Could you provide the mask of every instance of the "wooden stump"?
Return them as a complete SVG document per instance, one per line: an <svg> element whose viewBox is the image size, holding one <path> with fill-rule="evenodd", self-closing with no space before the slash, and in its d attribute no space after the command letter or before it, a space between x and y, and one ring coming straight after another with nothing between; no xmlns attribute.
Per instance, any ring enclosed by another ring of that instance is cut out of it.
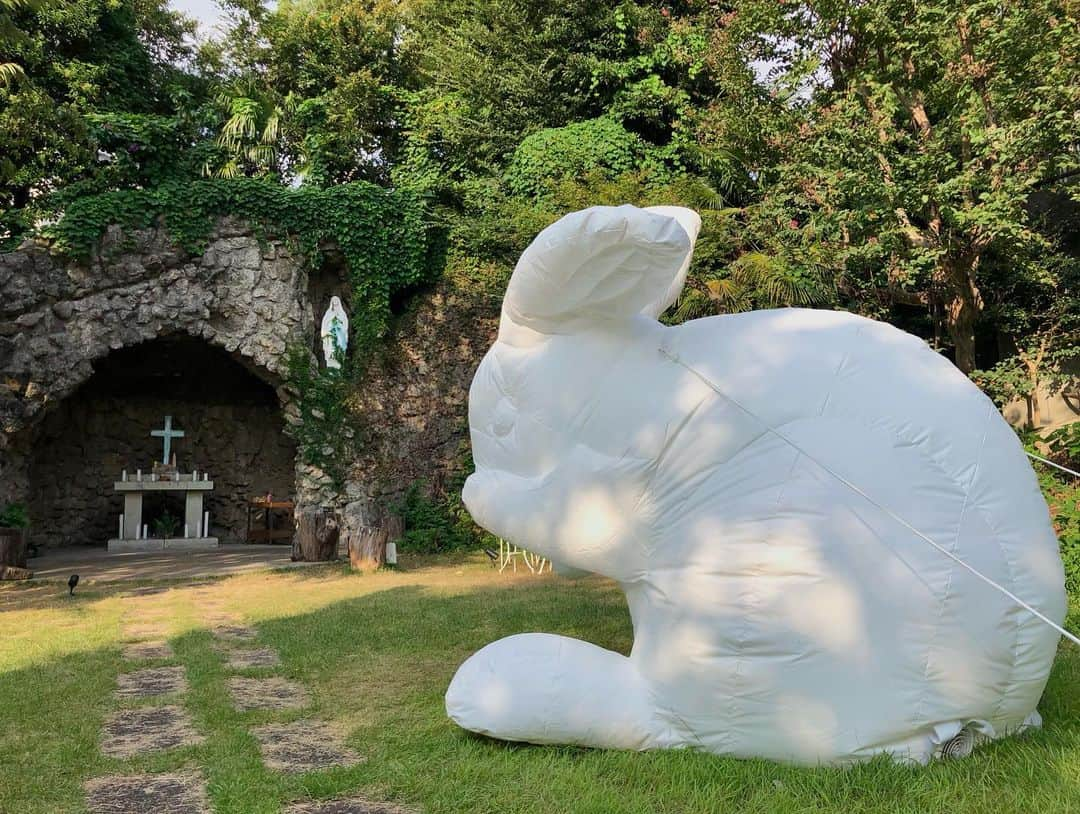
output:
<svg viewBox="0 0 1080 814"><path fill-rule="evenodd" d="M383 521L383 525L386 529L388 534L388 542L397 542L401 540L405 533L404 520L400 515L388 514Z"/></svg>
<svg viewBox="0 0 1080 814"><path fill-rule="evenodd" d="M388 532L386 528L360 527L349 532L348 541L348 548L351 567L355 570L374 570L382 566L385 561L386 544L388 540Z"/></svg>
<svg viewBox="0 0 1080 814"><path fill-rule="evenodd" d="M328 509L319 508L317 509L305 509L300 512L297 519L297 533L294 539L292 561L320 562L336 560L340 526L335 513Z"/></svg>
<svg viewBox="0 0 1080 814"><path fill-rule="evenodd" d="M17 528L0 528L0 566L11 566L19 568L25 568L27 563L27 542L25 529Z"/></svg>

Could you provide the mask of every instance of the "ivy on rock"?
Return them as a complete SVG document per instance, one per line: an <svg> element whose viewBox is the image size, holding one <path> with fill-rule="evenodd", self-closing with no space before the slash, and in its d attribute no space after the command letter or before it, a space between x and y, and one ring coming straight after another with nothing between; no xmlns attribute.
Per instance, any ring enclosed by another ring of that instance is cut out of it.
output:
<svg viewBox="0 0 1080 814"><path fill-rule="evenodd" d="M429 261L431 243L420 199L406 192L391 190L361 181L325 188L287 187L254 178L200 180L109 192L71 200L60 220L45 231L59 253L88 260L109 225L142 229L162 224L179 247L195 255L204 250L217 219L228 215L248 222L260 233L292 237L313 266L321 264L326 248L333 246L341 253L349 270L351 289L351 333L349 363L344 371L320 370L311 365L309 352L288 360L289 380L299 395L300 422L292 428L306 462L322 467L340 485L342 473L336 469L346 445L341 426L351 385L358 379L369 351L389 327L392 297L426 280L435 264Z"/></svg>
<svg viewBox="0 0 1080 814"><path fill-rule="evenodd" d="M428 271L428 243L421 201L406 192L394 191L361 181L328 188L286 187L255 179L231 179L209 179L160 185L152 188L114 191L72 200L60 220L46 231L58 251L83 259L90 256L107 227L114 224L129 228L148 228L161 223L180 247L197 255L204 248L217 218L229 215L249 222L258 230L295 237L305 255L318 267L325 247L335 245L350 269L353 345L361 353L387 330L392 295L424 280Z"/></svg>

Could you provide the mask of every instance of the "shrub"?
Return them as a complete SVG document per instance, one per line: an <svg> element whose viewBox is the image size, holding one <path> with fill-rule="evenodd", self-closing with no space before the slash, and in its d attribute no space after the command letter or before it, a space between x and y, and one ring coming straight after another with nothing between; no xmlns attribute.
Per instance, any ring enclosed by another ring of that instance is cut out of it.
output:
<svg viewBox="0 0 1080 814"><path fill-rule="evenodd" d="M506 186L516 195L534 198L547 194L555 183L565 179L578 177L597 170L608 177L613 178L637 168L648 151L647 145L636 135L626 130L620 123L609 117L601 117L560 127L541 130L525 138L514 153L505 176Z"/></svg>
<svg viewBox="0 0 1080 814"><path fill-rule="evenodd" d="M29 518L28 511L25 505L20 503L8 503L0 512L0 527L11 528L28 528L29 524Z"/></svg>
<svg viewBox="0 0 1080 814"><path fill-rule="evenodd" d="M428 495L420 481L413 481L396 509L404 520L405 532L398 544L402 551L421 553L441 553L471 546L476 542L454 515L450 501L435 499Z"/></svg>
<svg viewBox="0 0 1080 814"><path fill-rule="evenodd" d="M1057 462L1071 468L1080 468L1080 422L1072 422L1052 432L1044 439L1048 446L1051 457Z"/></svg>

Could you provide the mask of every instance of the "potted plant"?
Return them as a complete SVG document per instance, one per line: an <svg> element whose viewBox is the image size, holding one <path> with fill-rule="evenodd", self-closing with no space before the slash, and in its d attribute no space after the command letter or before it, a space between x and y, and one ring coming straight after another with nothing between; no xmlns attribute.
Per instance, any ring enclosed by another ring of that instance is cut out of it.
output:
<svg viewBox="0 0 1080 814"><path fill-rule="evenodd" d="M175 537L180 527L180 522L179 518L173 515L166 510L158 517L153 521L152 526L154 537L166 539Z"/></svg>
<svg viewBox="0 0 1080 814"><path fill-rule="evenodd" d="M27 539L26 530L30 524L26 506L20 503L7 503L0 512L0 567L9 566L22 569L26 567L27 553Z"/></svg>

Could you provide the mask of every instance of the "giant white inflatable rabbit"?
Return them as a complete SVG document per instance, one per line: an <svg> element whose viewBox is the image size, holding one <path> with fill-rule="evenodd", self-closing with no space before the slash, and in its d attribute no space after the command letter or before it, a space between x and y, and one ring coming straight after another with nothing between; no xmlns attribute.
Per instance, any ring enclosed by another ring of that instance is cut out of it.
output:
<svg viewBox="0 0 1080 814"><path fill-rule="evenodd" d="M574 639L537 632L511 636L485 647L461 665L445 696L449 716L465 729L509 740L628 749L685 747L813 764L863 760L882 752L917 761L1034 724L1058 639L1056 631L946 555L935 544L1058 623L1065 614L1063 570L1045 503L1018 440L987 398L959 371L920 340L888 325L834 311L783 309L707 318L668 328L656 320L681 292L701 220L689 209L598 207L568 215L541 233L521 257L505 295L498 338L476 373L470 395L470 423L476 471L465 484L464 501L479 525L564 567L613 577L626 592L635 634L629 657Z"/></svg>

